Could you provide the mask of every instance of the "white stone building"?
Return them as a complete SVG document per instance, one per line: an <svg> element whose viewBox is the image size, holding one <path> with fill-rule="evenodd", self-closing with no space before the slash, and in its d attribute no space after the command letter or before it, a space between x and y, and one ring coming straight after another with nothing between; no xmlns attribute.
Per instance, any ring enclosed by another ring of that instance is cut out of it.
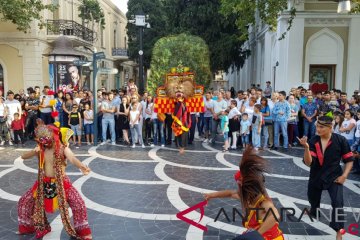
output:
<svg viewBox="0 0 360 240"><path fill-rule="evenodd" d="M282 33L286 31L288 26L287 22L290 16L289 11L283 12L278 19L277 32L271 32L268 27L259 22L250 29L250 38L245 44L244 48L250 49L252 53L241 70L229 74L225 77L229 82L229 87L234 86L235 89L247 89L253 84L259 84L263 89L266 81L270 81L277 91L284 90L288 92L291 87L317 82L325 82L332 88L341 89L350 93L359 88L360 78L360 15L341 14L337 13L338 2L334 1L314 0L288 0L289 10L293 5L297 10L291 29L283 40L278 40Z"/></svg>

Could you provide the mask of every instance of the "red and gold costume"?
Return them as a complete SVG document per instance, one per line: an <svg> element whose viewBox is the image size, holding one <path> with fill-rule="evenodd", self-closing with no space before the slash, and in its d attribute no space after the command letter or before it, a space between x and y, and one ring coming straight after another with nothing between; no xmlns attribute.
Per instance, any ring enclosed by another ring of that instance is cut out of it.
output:
<svg viewBox="0 0 360 240"><path fill-rule="evenodd" d="M195 76L194 73L188 71L188 68L180 66L171 73L166 75L166 79L165 86L160 86L157 90L157 97L154 102L154 110L159 114L168 113L172 113L173 122L172 127L175 135L180 141L180 147L184 147L187 141L186 134L189 130L191 126L190 112L204 112L203 91L203 87L195 84L194 80Z"/></svg>
<svg viewBox="0 0 360 240"><path fill-rule="evenodd" d="M38 179L35 183L20 199L18 205L18 211L19 233L22 234L36 233L36 238L40 238L50 232L51 228L46 216L46 212L52 213L59 209L65 231L72 237L78 239L86 239L85 236L91 235L91 230L88 223L87 214L85 204L79 193L72 185L69 178L65 175L64 168L66 161L64 151L65 147L60 140L60 131L57 127L53 126L40 125L35 132L37 141L41 149L38 155L39 160ZM46 177L44 168L45 162L44 156L45 148L54 143L54 153L53 164L55 177ZM67 206L72 209L74 226L72 226Z"/></svg>
<svg viewBox="0 0 360 240"><path fill-rule="evenodd" d="M242 160L240 164L240 169L234 176L235 180L239 186L238 192L241 199L242 205L244 211L250 210L247 214L246 219L243 220L243 226L248 229L259 230L263 222L263 219L257 219L256 210L251 210L251 208L260 209L262 208L262 203L265 201L271 201L270 197L268 197L264 184L264 177L263 172L265 172L267 168L265 160L261 157L255 154L251 148L247 148L243 154ZM266 240L284 240L283 234L279 227L279 223L275 222L273 226L261 235Z"/></svg>
<svg viewBox="0 0 360 240"><path fill-rule="evenodd" d="M261 235L263 236L265 240L284 240L284 237L282 232L279 228L279 224L275 222L274 226L263 234ZM262 223L262 219L256 219L256 212L257 211L253 210L249 212L249 214L247 220L243 222L243 226L248 229L252 229L257 230L259 229ZM256 203L254 207L255 208L260 208L263 201L266 200L271 200L262 195Z"/></svg>

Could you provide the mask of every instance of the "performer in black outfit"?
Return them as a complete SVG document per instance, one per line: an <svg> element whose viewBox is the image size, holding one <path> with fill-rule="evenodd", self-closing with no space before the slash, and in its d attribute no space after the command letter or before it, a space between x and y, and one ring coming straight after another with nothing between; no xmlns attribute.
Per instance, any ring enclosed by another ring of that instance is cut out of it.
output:
<svg viewBox="0 0 360 240"><path fill-rule="evenodd" d="M317 210L320 206L322 190L328 190L331 199L332 211L332 220L329 225L337 232L336 240L341 240L342 236L341 231L344 227L343 208L343 185L347 178L353 166L354 158L347 140L342 136L332 132L332 118L327 116L323 116L318 118L316 125L317 135L310 139L309 144L306 137L299 139L300 143L305 147L304 158L304 163L310 167L310 174L308 186L308 197L311 207L310 212L312 216L317 216ZM344 171L341 167L340 163L341 159L345 164ZM335 214L337 210L338 220L336 223Z"/></svg>

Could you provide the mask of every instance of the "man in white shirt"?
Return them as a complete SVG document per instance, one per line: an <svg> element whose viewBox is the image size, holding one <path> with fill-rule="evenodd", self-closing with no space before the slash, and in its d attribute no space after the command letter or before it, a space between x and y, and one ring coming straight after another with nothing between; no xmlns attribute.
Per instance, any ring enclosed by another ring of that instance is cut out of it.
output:
<svg viewBox="0 0 360 240"><path fill-rule="evenodd" d="M233 100L231 97L231 91L226 91L225 95L225 99L224 100L226 101L228 108L231 104L231 100Z"/></svg>
<svg viewBox="0 0 360 240"><path fill-rule="evenodd" d="M278 94L277 92L273 92L271 95L271 99L268 100L268 105L270 109L270 116L272 115L272 111L276 102L278 102ZM274 125L272 124L268 126L269 139L269 143L270 147L272 147L274 143Z"/></svg>
<svg viewBox="0 0 360 240"><path fill-rule="evenodd" d="M48 95L49 90L50 90L49 86L44 86L44 90L43 91L44 95L41 95L39 100L40 102L39 109L40 113L40 117L46 125L49 124L53 123L53 119L51 115L52 110L52 106L50 106L50 100L54 98L54 96L52 95Z"/></svg>
<svg viewBox="0 0 360 240"><path fill-rule="evenodd" d="M223 111L227 109L227 103L223 98L223 94L220 92L217 100L213 101L213 107L211 110L213 115L212 126L212 139L211 143L215 143L215 140L217 132L218 127L221 121L220 120L220 116L222 112Z"/></svg>
<svg viewBox="0 0 360 240"><path fill-rule="evenodd" d="M241 90L237 92L237 98L235 99L237 103L237 109L240 111L241 108L244 100L243 99L243 95L244 91Z"/></svg>
<svg viewBox="0 0 360 240"><path fill-rule="evenodd" d="M15 113L19 113L19 117L21 120L22 112L21 105L19 101L15 99L14 98L14 94L11 90L7 92L7 101L6 99L5 104L7 107L8 111L7 120L8 126L11 126L11 124L14 119L14 115ZM12 130L10 130L11 138L14 139L14 134ZM9 144L12 145L12 144L9 140Z"/></svg>

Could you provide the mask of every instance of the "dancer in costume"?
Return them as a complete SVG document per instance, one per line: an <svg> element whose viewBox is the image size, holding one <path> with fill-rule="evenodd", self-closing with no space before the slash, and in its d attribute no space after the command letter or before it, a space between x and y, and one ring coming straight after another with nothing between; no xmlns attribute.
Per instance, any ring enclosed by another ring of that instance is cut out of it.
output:
<svg viewBox="0 0 360 240"><path fill-rule="evenodd" d="M317 218L318 216L318 210L320 207L322 191L327 190L331 199L332 211L332 216L329 226L337 232L336 239L341 240L344 229L345 216L344 211L343 186L353 166L354 157L346 138L338 134L332 132L333 125L332 123L333 119L328 116L320 116L316 123L316 135L308 141L306 136L297 140L305 147L304 156L304 163L310 167L310 173L308 185L308 197L311 207L310 213L312 217ZM344 164L344 168L340 165L341 160Z"/></svg>
<svg viewBox="0 0 360 240"><path fill-rule="evenodd" d="M41 238L52 230L47 219L45 212L52 213L59 209L62 221L66 232L72 237L76 239L88 240L92 239L91 230L88 223L86 207L84 202L77 190L73 187L68 177L65 173L65 168L68 160L75 166L79 168L85 176L90 172L89 168L78 160L68 146L67 142L71 135L70 129L62 128L61 130L55 126L51 125L39 125L35 131L36 140L38 144L33 150L22 155L22 159L27 159L37 156L39 160L38 179L33 186L20 199L18 205L18 210L19 234L29 234L36 233L36 238ZM67 206L71 208L73 215L73 220L74 226L72 226Z"/></svg>
<svg viewBox="0 0 360 240"><path fill-rule="evenodd" d="M266 164L265 159L255 154L252 148L248 147L243 154L242 160L240 164L240 170L234 176L238 186L238 190L228 190L205 194L204 195L205 199L208 200L215 198L231 198L238 199L241 203L244 217L243 222L244 227L248 229L244 234L236 238L236 240L245 239L250 239L254 240L255 238L248 235L253 235L253 231L260 233L265 240L284 240L283 234L279 227L278 221L275 219L279 219L279 214L272 201L266 191L264 183L264 173L266 170ZM257 210L249 210L252 208L259 208L258 213ZM275 213L266 215L269 211Z"/></svg>
<svg viewBox="0 0 360 240"><path fill-rule="evenodd" d="M178 151L182 154L185 150L186 145L187 147L188 136L188 132L191 126L191 121L190 114L187 110L187 108L184 101L183 93L178 92L180 93L177 93L177 98L175 104L175 108L174 112L172 116L174 121L173 120L172 128L175 135L176 143L180 150Z"/></svg>
<svg viewBox="0 0 360 240"><path fill-rule="evenodd" d="M181 154L184 153L188 138L188 132L191 126L191 120L190 113L204 112L203 91L203 87L195 84L195 77L194 73L190 72L188 67L184 67L180 64L177 68L172 69L172 73L166 74L166 81L164 86L160 86L157 90L157 97L154 102L154 112L161 114L172 114L172 119L173 121L171 127L175 135L177 145Z"/></svg>

